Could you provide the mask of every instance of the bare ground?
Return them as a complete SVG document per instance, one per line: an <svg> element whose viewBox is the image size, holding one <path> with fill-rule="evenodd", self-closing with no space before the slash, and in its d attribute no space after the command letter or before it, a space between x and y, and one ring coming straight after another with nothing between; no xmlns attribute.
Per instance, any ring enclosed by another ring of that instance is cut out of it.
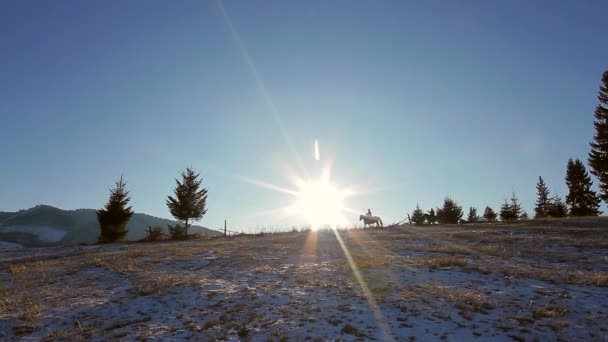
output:
<svg viewBox="0 0 608 342"><path fill-rule="evenodd" d="M143 243L27 249L0 252L0 340L149 340L299 340L477 340L489 341L608 340L608 217L541 221L513 224L438 226L406 226L378 229L290 233L179 242Z"/></svg>

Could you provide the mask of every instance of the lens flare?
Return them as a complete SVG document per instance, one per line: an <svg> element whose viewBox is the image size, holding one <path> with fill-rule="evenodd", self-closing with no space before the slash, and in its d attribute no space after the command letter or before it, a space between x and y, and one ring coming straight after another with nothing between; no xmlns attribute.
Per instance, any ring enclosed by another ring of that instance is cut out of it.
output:
<svg viewBox="0 0 608 342"><path fill-rule="evenodd" d="M343 201L347 194L339 190L327 180L320 179L316 181L302 182L299 186L296 203L294 204L295 210L299 215L303 216L314 229L324 225L336 226L346 224L346 220L343 214L345 209Z"/></svg>

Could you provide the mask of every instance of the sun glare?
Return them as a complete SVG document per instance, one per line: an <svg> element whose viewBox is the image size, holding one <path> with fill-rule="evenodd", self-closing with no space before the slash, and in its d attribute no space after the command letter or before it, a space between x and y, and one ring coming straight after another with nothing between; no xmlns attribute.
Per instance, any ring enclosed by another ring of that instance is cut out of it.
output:
<svg viewBox="0 0 608 342"><path fill-rule="evenodd" d="M351 223L347 218L347 214L359 214L356 210L348 207L346 202L348 198L368 192L364 189L357 186L340 187L331 181L332 167L332 161L327 161L319 170L319 176L314 178L295 173L288 169L286 177L296 188L287 188L268 182L247 177L238 177L242 180L251 184L278 192L294 196L294 201L287 206L255 213L258 215L274 215L280 220L290 217L296 217L298 224L304 223L314 230L323 227L330 227L335 228L344 227ZM320 154L319 141L314 140L314 159L317 164L320 160Z"/></svg>
<svg viewBox="0 0 608 342"><path fill-rule="evenodd" d="M306 219L313 229L326 225L336 226L345 223L345 219L342 213L345 209L343 201L347 195L344 192L339 190L327 180L322 180L301 182L297 185L299 189L297 196L297 200L293 208L296 213Z"/></svg>

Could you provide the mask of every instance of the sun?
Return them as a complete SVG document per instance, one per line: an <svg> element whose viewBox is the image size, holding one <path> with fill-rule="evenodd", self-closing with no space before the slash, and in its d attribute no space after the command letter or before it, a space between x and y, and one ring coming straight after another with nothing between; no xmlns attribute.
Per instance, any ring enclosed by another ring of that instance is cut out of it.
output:
<svg viewBox="0 0 608 342"><path fill-rule="evenodd" d="M331 181L331 164L327 164L317 178L302 177L292 172L288 172L287 178L294 187L288 188L260 180L242 177L240 179L253 185L289 195L292 199L287 206L262 211L255 214L264 216L271 215L280 220L290 217L296 218L300 224L304 223L314 230L323 227L330 227L334 228L345 227L351 223L347 218L348 214L357 214L358 212L347 206L347 202L350 197L366 193L361 188L353 186L343 187L337 185Z"/></svg>
<svg viewBox="0 0 608 342"><path fill-rule="evenodd" d="M253 185L292 196L286 206L257 212L253 215L258 216L273 216L280 221L290 217L297 219L298 224L304 223L314 230L323 227L339 228L348 226L351 222L347 218L348 214L358 214L357 211L347 206L347 201L350 197L370 193L368 189L353 185L347 187L339 186L331 181L333 160L328 160L322 163L320 157L319 142L314 140L314 158L318 175L317 177L310 177L310 173L302 167L299 173L294 172L288 166L285 171L287 180L291 183L293 187L286 187L265 181L248 177L238 176L239 179Z"/></svg>
<svg viewBox="0 0 608 342"><path fill-rule="evenodd" d="M339 189L327 179L321 179L312 181L301 181L297 182L298 191L296 197L296 201L291 208L296 214L306 219L313 229L326 225L334 226L344 224L346 220L343 214L345 210L344 199L348 197L348 193Z"/></svg>

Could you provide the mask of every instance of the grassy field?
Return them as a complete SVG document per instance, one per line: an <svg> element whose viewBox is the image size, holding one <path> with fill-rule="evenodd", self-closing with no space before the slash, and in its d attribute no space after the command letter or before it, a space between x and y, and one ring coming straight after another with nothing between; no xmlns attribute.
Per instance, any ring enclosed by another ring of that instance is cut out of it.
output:
<svg viewBox="0 0 608 342"><path fill-rule="evenodd" d="M437 226L405 226L377 229L289 233L178 242L142 243L43 248L0 251L0 340L123 339L295 341L348 340L479 340L487 341L608 340L608 218L585 218L512 224Z"/></svg>

